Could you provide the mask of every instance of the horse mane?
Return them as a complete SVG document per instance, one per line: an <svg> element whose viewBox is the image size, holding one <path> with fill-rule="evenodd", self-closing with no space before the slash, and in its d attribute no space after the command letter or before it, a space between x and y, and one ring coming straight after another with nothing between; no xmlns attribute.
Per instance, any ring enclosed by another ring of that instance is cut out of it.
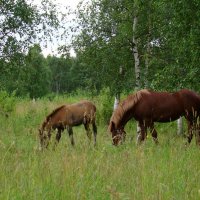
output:
<svg viewBox="0 0 200 200"><path fill-rule="evenodd" d="M133 108L133 106L137 104L142 97L142 94L147 93L151 92L150 91L146 89L142 89L144 90L141 90L137 92L134 94L128 96L126 100L124 100L121 104L121 106L123 110L123 112L126 112L132 108Z"/></svg>
<svg viewBox="0 0 200 200"><path fill-rule="evenodd" d="M61 106L53 110L46 118L46 119L48 122L50 118L60 110L64 107L66 106L64 105Z"/></svg>
<svg viewBox="0 0 200 200"><path fill-rule="evenodd" d="M43 129L45 127L47 123L51 118L51 117L64 107L66 106L64 105L61 106L55 109L47 116L46 117L46 118L42 125Z"/></svg>
<svg viewBox="0 0 200 200"><path fill-rule="evenodd" d="M119 104L116 109L113 113L112 117L111 118L111 122L112 120L115 124L119 124L124 115L139 102L142 97L142 94L147 93L151 92L150 91L146 89L145 89L138 91L135 93L128 96L127 99L126 99L120 103Z"/></svg>

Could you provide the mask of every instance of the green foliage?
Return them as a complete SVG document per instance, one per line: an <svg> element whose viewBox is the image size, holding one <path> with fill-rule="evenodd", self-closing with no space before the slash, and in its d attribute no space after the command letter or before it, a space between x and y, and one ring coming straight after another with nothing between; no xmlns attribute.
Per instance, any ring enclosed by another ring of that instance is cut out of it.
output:
<svg viewBox="0 0 200 200"><path fill-rule="evenodd" d="M48 40L58 36L58 32L57 31L60 26L60 22L58 18L60 12L57 8L51 1L47 0L42 0L37 2L37 4L31 0L28 2L24 0L15 0L17 1L9 0L1 0L0 3L0 63L1 66L0 71L0 82L1 88L9 92L9 93L15 91L17 95L26 95L29 93L31 97L36 97L44 95L49 91L49 84L43 83L48 80L47 76L49 76L48 69L44 70L44 60L45 59L41 60L41 56L38 60L38 64L36 64L36 60L31 64L35 66L31 68L29 62L29 67L25 61L27 52L30 48L31 44L35 44L35 42L41 42L41 46L44 46ZM37 72L36 66L40 64L43 69ZM36 82L38 74L40 79L38 83L37 80ZM41 76L43 76L44 81L42 83ZM34 73L34 67L36 71Z"/></svg>
<svg viewBox="0 0 200 200"><path fill-rule="evenodd" d="M25 88L26 94L29 94L31 98L35 98L43 96L49 93L50 93L51 73L46 63L46 61L41 53L41 49L40 46L36 45L35 45L31 48L30 49L28 54L26 57L26 71L29 73L25 74L22 75L24 75L24 79L26 83L24 86Z"/></svg>
<svg viewBox="0 0 200 200"><path fill-rule="evenodd" d="M91 82L95 83L101 86L108 86L114 90L119 82L118 70L121 65L124 69L125 75L120 82L123 90L133 90L135 81L134 68L134 60L132 52L134 44L132 43L133 35L137 40L140 61L141 75L141 83L142 87L149 87L158 90L176 90L184 87L199 91L198 77L199 69L198 65L199 51L198 45L199 41L198 33L200 29L199 25L200 5L199 1L195 1L191 2L187 0L174 2L164 1L117 1L103 0L101 1L94 1L89 4L80 4L77 12L78 16L78 28L81 27L80 35L74 37L73 45L81 62L85 65L90 76ZM133 21L135 14L138 18L137 29L133 34ZM74 30L77 31L76 27Z"/></svg>
<svg viewBox="0 0 200 200"><path fill-rule="evenodd" d="M79 60L83 66L85 66L88 77L87 81L89 82L88 88L92 89L94 88L99 91L103 88L109 86L113 90L117 90L115 86L119 86L118 91L127 87L129 90L133 86L134 80L131 69L133 63L130 57L132 57L131 50L131 43L130 45L131 37L131 30L129 18L131 16L126 15L124 7L119 4L122 2L104 1L99 2L94 1L87 5L84 4L80 5L78 12L79 19L77 21L79 27L81 27L81 34L76 37L73 43L73 47L76 49ZM122 78L118 76L120 67L122 67L124 71L124 75Z"/></svg>
<svg viewBox="0 0 200 200"><path fill-rule="evenodd" d="M30 0L28 4L25 0L15 0L17 1L9 0L0 0L0 19L1 17L0 26L1 33L0 48L0 57L7 60L12 59L13 55L17 54L22 52L29 47L29 45L37 41L42 39L44 44L46 39L56 34L56 28L59 28L58 12L57 12L54 4L47 0L42 0L36 5L34 5L34 1ZM20 57L17 58L20 60Z"/></svg>
<svg viewBox="0 0 200 200"><path fill-rule="evenodd" d="M97 120L98 124L108 124L113 111L113 107L114 101L113 97L109 88L106 88L102 90L101 91L97 97L97 99L96 100L98 105L97 110Z"/></svg>
<svg viewBox="0 0 200 200"><path fill-rule="evenodd" d="M55 94L59 94L67 92L67 93L72 92L85 87L86 83L85 79L88 77L83 73L84 69L82 68L81 63L78 63L76 58L64 57L59 58L54 56L48 56L47 59L48 67L50 68L52 75L51 87L51 91L57 93Z"/></svg>
<svg viewBox="0 0 200 200"><path fill-rule="evenodd" d="M197 80L198 74L194 75L193 71L199 72L198 62L197 59L199 52L198 48L197 48L199 41L197 38L199 33L195 32L200 29L199 25L199 11L200 3L196 1L189 2L188 0L173 2L165 1L158 1L153 4L155 15L154 21L152 22L153 30L152 34L157 36L154 38L159 38L159 45L153 51L154 58L150 59L153 61L150 75L151 75L152 86L155 88L160 89L164 88L170 90L175 90L183 87L188 88L199 91L199 88Z"/></svg>
<svg viewBox="0 0 200 200"><path fill-rule="evenodd" d="M13 92L10 96L6 91L2 91L1 89L0 94L0 114L6 115L9 114L15 110L16 102L15 92L14 94Z"/></svg>

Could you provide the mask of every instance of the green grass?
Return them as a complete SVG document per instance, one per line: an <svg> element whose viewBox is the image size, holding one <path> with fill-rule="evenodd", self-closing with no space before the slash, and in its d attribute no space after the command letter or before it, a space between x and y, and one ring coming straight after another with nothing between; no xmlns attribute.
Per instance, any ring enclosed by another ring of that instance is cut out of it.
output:
<svg viewBox="0 0 200 200"><path fill-rule="evenodd" d="M135 124L132 120L126 127L127 135L126 143L118 147L112 146L110 136L107 132L107 125L102 123L98 127L97 147L95 148L88 141L83 126L74 128L75 147L70 146L70 141L67 134L63 133L61 141L54 152L51 145L49 149L42 152L38 150L38 144L37 131L39 126L49 112L64 100L60 99L55 102L50 102L41 100L34 103L26 101L18 102L16 111L8 118L0 117L0 199L4 200L9 199L13 199L20 200L24 199L47 200L63 199L100 200L115 199L132 200L155 200L164 199L177 200L200 199L200 149L195 144L194 139L189 147L185 147L186 138L176 136L176 123L162 124L157 124L159 141L159 145L155 145L150 136L144 144L136 147L135 140Z"/></svg>

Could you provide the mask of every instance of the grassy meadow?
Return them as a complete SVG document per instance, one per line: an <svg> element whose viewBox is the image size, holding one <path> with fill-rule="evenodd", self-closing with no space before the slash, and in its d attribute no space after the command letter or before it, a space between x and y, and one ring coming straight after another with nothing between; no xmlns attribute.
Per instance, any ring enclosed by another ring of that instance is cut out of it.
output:
<svg viewBox="0 0 200 200"><path fill-rule="evenodd" d="M47 115L56 107L65 103L75 102L85 97L81 96L71 96L67 97L60 97L51 101L44 99L34 101L22 99L18 100L14 111L8 117L0 116L0 199L5 200L45 200L66 199L73 200L77 199L84 200L107 200L111 199L116 200L159 200L163 199L170 200L200 200L200 149L196 146L194 138L189 147L185 147L186 138L176 135L176 123L156 124L158 132L159 145L155 145L150 136L144 144L136 147L136 127L133 119L126 125L127 137L126 142L118 147L114 147L111 143L111 138L107 131L107 125L103 120L103 110L102 106L106 105L105 100L100 100L96 97L92 99L96 104L98 111L97 117L98 124L97 147L89 143L83 126L74 128L75 147L71 146L69 138L65 131L56 149L52 150L51 146L46 150L42 152L38 150L38 128ZM107 104L113 106L110 100Z"/></svg>

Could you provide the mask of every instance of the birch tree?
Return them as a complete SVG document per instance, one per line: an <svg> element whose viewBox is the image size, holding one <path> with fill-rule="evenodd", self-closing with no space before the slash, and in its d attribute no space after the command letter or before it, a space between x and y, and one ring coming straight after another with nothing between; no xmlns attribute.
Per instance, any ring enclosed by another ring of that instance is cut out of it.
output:
<svg viewBox="0 0 200 200"><path fill-rule="evenodd" d="M138 18L138 2L139 1L135 0L133 6L134 13L133 18L133 26L132 24L133 29L132 44L133 44L132 51L134 57L135 69L135 89L136 91L141 89L140 74L140 62L138 48L138 43L136 37L137 37L136 32L137 32Z"/></svg>
<svg viewBox="0 0 200 200"><path fill-rule="evenodd" d="M132 50L134 58L135 68L135 90L137 91L141 89L140 76L140 61L139 57L138 46L136 36L137 27L138 23L138 4L137 0L135 0L133 6L134 4L133 8L134 12L133 19L133 23L132 28L133 26L133 32L132 43L133 45ZM141 130L138 123L137 124L137 131L138 137L139 135L141 131Z"/></svg>
<svg viewBox="0 0 200 200"><path fill-rule="evenodd" d="M115 87L117 87L115 96L113 110L115 110L119 104L120 102L120 92L121 92L118 86ZM120 76L119 80L119 82L122 77L123 73L123 68L121 65L119 68L119 78Z"/></svg>

